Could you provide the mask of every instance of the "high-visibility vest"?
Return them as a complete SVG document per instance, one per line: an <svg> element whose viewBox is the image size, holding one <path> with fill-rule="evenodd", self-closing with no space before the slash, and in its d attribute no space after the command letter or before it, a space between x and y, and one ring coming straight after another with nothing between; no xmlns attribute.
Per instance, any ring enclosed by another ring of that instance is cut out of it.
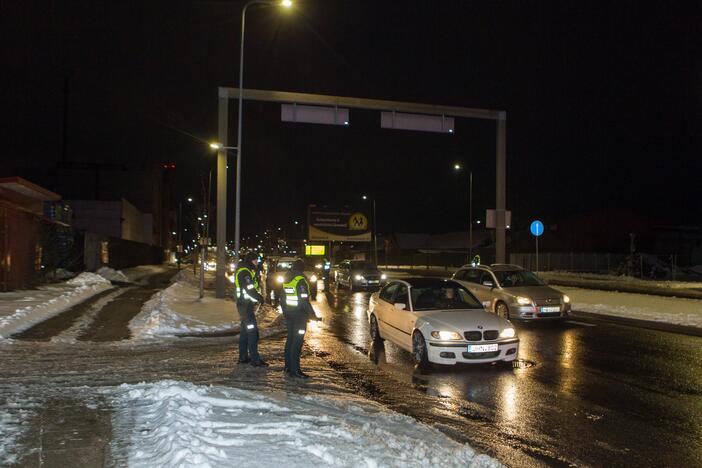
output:
<svg viewBox="0 0 702 468"><path fill-rule="evenodd" d="M297 293L297 286L300 281L304 281L307 286L307 291L309 291L309 285L307 281L303 275L297 275L289 282L283 284L284 298L288 307L295 308L299 306L299 301ZM308 295L308 293L304 293L300 295L300 298L306 298Z"/></svg>
<svg viewBox="0 0 702 468"><path fill-rule="evenodd" d="M235 278L236 295L237 299L243 298L244 300L248 300L252 302L258 302L247 293L246 289L242 288L240 282L239 277L240 273L244 271L248 272L251 276L253 281L253 286L256 290L260 292L260 290L257 278L253 271L245 267L241 267L236 271Z"/></svg>

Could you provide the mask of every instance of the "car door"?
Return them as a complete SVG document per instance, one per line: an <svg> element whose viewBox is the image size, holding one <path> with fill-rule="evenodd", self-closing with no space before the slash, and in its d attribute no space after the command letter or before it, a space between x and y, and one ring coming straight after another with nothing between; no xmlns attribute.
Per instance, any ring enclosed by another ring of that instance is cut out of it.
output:
<svg viewBox="0 0 702 468"><path fill-rule="evenodd" d="M494 293L496 282L494 277L490 271L481 271L474 295L482 302L484 307L491 308L494 298Z"/></svg>
<svg viewBox="0 0 702 468"><path fill-rule="evenodd" d="M390 325L392 319L391 316L395 313L393 300L400 283L394 282L389 284L379 292L378 299L374 311L382 336L394 342L397 342L396 333Z"/></svg>
<svg viewBox="0 0 702 468"><path fill-rule="evenodd" d="M393 310L389 323L393 330L397 339L397 344L406 349L411 350L411 335L414 325L416 319L411 310L411 301L408 286L404 283L400 283L394 297L392 306ZM394 304L404 304L404 309L398 309Z"/></svg>

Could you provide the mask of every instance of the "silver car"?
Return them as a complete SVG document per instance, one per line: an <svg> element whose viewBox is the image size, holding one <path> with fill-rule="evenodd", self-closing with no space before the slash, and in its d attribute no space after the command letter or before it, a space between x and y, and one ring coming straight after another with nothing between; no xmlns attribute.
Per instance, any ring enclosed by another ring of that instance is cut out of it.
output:
<svg viewBox="0 0 702 468"><path fill-rule="evenodd" d="M571 309L570 298L557 290L548 286L533 273L516 265L504 264L494 264L490 266L484 265L473 266L469 265L462 266L451 278L462 284L482 302L485 308L506 319L527 320L536 320L563 319L568 317Z"/></svg>

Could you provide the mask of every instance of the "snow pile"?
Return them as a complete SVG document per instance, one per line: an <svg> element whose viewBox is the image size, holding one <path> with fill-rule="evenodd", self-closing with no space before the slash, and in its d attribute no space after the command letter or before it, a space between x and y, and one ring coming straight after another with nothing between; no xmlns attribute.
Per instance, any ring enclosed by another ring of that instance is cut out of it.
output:
<svg viewBox="0 0 702 468"><path fill-rule="evenodd" d="M106 279L100 275L95 273L88 272L84 272L77 276L65 282L69 285L82 286L100 284L109 284L109 280Z"/></svg>
<svg viewBox="0 0 702 468"><path fill-rule="evenodd" d="M66 279L71 278L75 276L75 273L72 272L62 268L59 268L54 271L52 275L54 279Z"/></svg>
<svg viewBox="0 0 702 468"><path fill-rule="evenodd" d="M122 273L127 277L127 281L134 282L145 278L145 277L168 271L170 268L165 265L140 265L140 266L129 268L122 270Z"/></svg>
<svg viewBox="0 0 702 468"><path fill-rule="evenodd" d="M15 291L0 294L0 339L25 330L38 323L57 315L75 305L84 301L101 292L113 287L110 282L98 275L91 273L84 273L66 282L42 287L35 290Z"/></svg>
<svg viewBox="0 0 702 468"><path fill-rule="evenodd" d="M97 274L109 281L129 282L129 279L122 271L113 269L108 267L102 267L96 271Z"/></svg>
<svg viewBox="0 0 702 468"><path fill-rule="evenodd" d="M558 289L571 297L573 311L578 311L636 319L702 328L702 300L658 296L639 294L558 287Z"/></svg>
<svg viewBox="0 0 702 468"><path fill-rule="evenodd" d="M191 383L163 381L151 384L123 385L114 390L116 411L113 421L115 436L112 444L113 460L130 467L177 466L204 466L211 467L248 466L305 467L318 465L375 467L384 466L499 467L499 462L485 455L479 455L470 447L451 440L441 433L410 418L364 402L335 401L324 397L293 394L264 394L234 388L197 386Z"/></svg>
<svg viewBox="0 0 702 468"><path fill-rule="evenodd" d="M141 339L188 334L195 334L225 332L235 331L239 329L239 320L235 302L228 300L215 298L212 291L205 291L205 297L199 300L199 290L196 279L191 271L181 270L174 278L174 283L166 289L158 292L148 301L144 305L140 313L130 321L129 326L133 337Z"/></svg>

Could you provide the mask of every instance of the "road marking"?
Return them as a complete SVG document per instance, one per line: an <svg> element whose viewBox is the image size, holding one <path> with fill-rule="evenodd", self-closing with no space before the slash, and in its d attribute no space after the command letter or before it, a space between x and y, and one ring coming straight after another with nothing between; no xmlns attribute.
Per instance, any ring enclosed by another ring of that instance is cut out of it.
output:
<svg viewBox="0 0 702 468"><path fill-rule="evenodd" d="M590 327L595 327L598 325L594 324L588 323L571 320L568 320L567 323Z"/></svg>

